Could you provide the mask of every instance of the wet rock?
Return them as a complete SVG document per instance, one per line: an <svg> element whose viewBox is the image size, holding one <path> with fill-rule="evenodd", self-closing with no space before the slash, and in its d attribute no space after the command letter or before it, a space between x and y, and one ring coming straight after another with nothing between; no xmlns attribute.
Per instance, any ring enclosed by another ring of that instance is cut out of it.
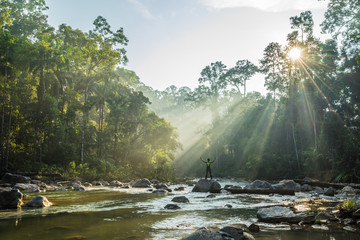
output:
<svg viewBox="0 0 360 240"><path fill-rule="evenodd" d="M325 189L324 195L329 196L334 196L336 193L336 189L332 187L328 187L330 188Z"/></svg>
<svg viewBox="0 0 360 240"><path fill-rule="evenodd" d="M312 191L312 187L311 186L307 184L303 184L301 187L301 191L307 192Z"/></svg>
<svg viewBox="0 0 360 240"><path fill-rule="evenodd" d="M313 189L313 193L319 194L323 194L324 192L324 190L320 187L316 187Z"/></svg>
<svg viewBox="0 0 360 240"><path fill-rule="evenodd" d="M32 199L27 203L26 204L25 206L28 207L34 207L39 208L44 207L48 207L52 206L52 203L48 201L49 200L45 197L40 195L38 196L37 196Z"/></svg>
<svg viewBox="0 0 360 240"><path fill-rule="evenodd" d="M85 191L86 190L84 186L80 184L76 183L74 183L73 186L74 190L77 191Z"/></svg>
<svg viewBox="0 0 360 240"><path fill-rule="evenodd" d="M159 184L160 182L160 181L156 179L153 179L149 181L153 184Z"/></svg>
<svg viewBox="0 0 360 240"><path fill-rule="evenodd" d="M178 205L174 204L168 204L163 208L173 210L181 209Z"/></svg>
<svg viewBox="0 0 360 240"><path fill-rule="evenodd" d="M4 191L0 192L0 209L6 209L10 208L11 209L15 209L21 207L23 204L22 200L23 196L23 195L18 189L14 190L15 189L8 191Z"/></svg>
<svg viewBox="0 0 360 240"><path fill-rule="evenodd" d="M279 223L283 222L294 223L299 223L300 221L307 222L313 222L314 220L314 215L303 213L296 214L288 208L276 206L274 207L258 209L257 216L259 220L259 221L271 223Z"/></svg>
<svg viewBox="0 0 360 240"><path fill-rule="evenodd" d="M356 221L354 219L350 218L345 218L343 221L344 225L352 225L356 224Z"/></svg>
<svg viewBox="0 0 360 240"><path fill-rule="evenodd" d="M225 227L221 229L220 228L220 232L224 232L228 234L235 240L240 240L244 239L243 231L244 233L243 229L234 227L226 226L228 227Z"/></svg>
<svg viewBox="0 0 360 240"><path fill-rule="evenodd" d="M228 233L222 232L212 231L205 228L200 228L202 229L199 229L193 233L186 237L182 238L182 240L234 240Z"/></svg>
<svg viewBox="0 0 360 240"><path fill-rule="evenodd" d="M157 190L153 190L152 193L157 194L166 194L169 192L167 190L163 189L155 189Z"/></svg>
<svg viewBox="0 0 360 240"><path fill-rule="evenodd" d="M100 182L102 186L110 186L110 183L104 180L100 179L99 182Z"/></svg>
<svg viewBox="0 0 360 240"><path fill-rule="evenodd" d="M321 230L328 231L329 229L327 226L315 224L315 225L310 226L314 229L319 230Z"/></svg>
<svg viewBox="0 0 360 240"><path fill-rule="evenodd" d="M84 182L83 185L83 186L88 187L92 187L92 184L88 182Z"/></svg>
<svg viewBox="0 0 360 240"><path fill-rule="evenodd" d="M178 196L174 197L171 201L176 202L185 203L189 203L189 199L184 196Z"/></svg>
<svg viewBox="0 0 360 240"><path fill-rule="evenodd" d="M132 187L139 188L147 188L151 187L151 182L146 178L144 178L136 182L132 185Z"/></svg>
<svg viewBox="0 0 360 240"><path fill-rule="evenodd" d="M23 192L39 192L40 190L38 185L34 184L18 183L14 185L14 189L18 189L22 191Z"/></svg>
<svg viewBox="0 0 360 240"><path fill-rule="evenodd" d="M260 227L257 225L253 223L248 227L248 228L250 232L259 232L260 231Z"/></svg>
<svg viewBox="0 0 360 240"><path fill-rule="evenodd" d="M15 174L7 173L6 173L1 180L5 183L15 184L18 183L30 183L31 179L30 177Z"/></svg>
<svg viewBox="0 0 360 240"><path fill-rule="evenodd" d="M329 221L333 221L337 219L333 216L329 214L322 212L318 213L315 217L315 223L320 223Z"/></svg>
<svg viewBox="0 0 360 240"><path fill-rule="evenodd" d="M274 188L273 185L265 181L257 180L253 181L253 182L249 184L244 187L246 189L254 189L263 188L272 189Z"/></svg>
<svg viewBox="0 0 360 240"><path fill-rule="evenodd" d="M227 208L231 208L234 207L230 204L226 204L225 207Z"/></svg>
<svg viewBox="0 0 360 240"><path fill-rule="evenodd" d="M345 186L344 188L340 190L340 193L344 193L355 194L356 192L356 191L353 187L349 186Z"/></svg>
<svg viewBox="0 0 360 240"><path fill-rule="evenodd" d="M313 182L316 180L313 180L313 179L309 177L306 177L302 179L305 181L309 182Z"/></svg>
<svg viewBox="0 0 360 240"><path fill-rule="evenodd" d="M110 182L110 186L117 187L122 187L123 185L120 181L114 180Z"/></svg>
<svg viewBox="0 0 360 240"><path fill-rule="evenodd" d="M167 184L163 183L159 184L155 184L157 185L153 186L157 189L163 189L169 192L173 192L172 191L168 186Z"/></svg>
<svg viewBox="0 0 360 240"><path fill-rule="evenodd" d="M174 191L184 191L186 189L183 187L177 187L179 188L175 188Z"/></svg>
<svg viewBox="0 0 360 240"><path fill-rule="evenodd" d="M211 194L207 196L205 197L207 198L215 198L217 196L215 194Z"/></svg>
<svg viewBox="0 0 360 240"><path fill-rule="evenodd" d="M358 230L354 228L349 226L345 226L345 227L342 228L347 231L355 232Z"/></svg>
<svg viewBox="0 0 360 240"><path fill-rule="evenodd" d="M101 182L99 181L93 181L92 184L94 186L103 186Z"/></svg>
<svg viewBox="0 0 360 240"><path fill-rule="evenodd" d="M300 191L301 189L301 185L297 183L292 180L283 180L278 183L279 184L274 184L272 185L274 189L281 190L285 190Z"/></svg>
<svg viewBox="0 0 360 240"><path fill-rule="evenodd" d="M249 233L245 232L243 233L244 235L244 240L255 240L255 238Z"/></svg>
<svg viewBox="0 0 360 240"><path fill-rule="evenodd" d="M208 192L217 193L221 191L221 187L220 182L219 184L216 180L210 179L212 180L200 179L196 184L192 190L192 192Z"/></svg>
<svg viewBox="0 0 360 240"><path fill-rule="evenodd" d="M354 213L353 211L352 217L355 219L360 219L360 209L357 209Z"/></svg>

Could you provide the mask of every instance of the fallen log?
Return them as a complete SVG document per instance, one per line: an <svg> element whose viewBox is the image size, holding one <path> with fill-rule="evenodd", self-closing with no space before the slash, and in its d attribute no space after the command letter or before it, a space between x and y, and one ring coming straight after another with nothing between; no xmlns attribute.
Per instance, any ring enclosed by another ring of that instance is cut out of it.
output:
<svg viewBox="0 0 360 240"><path fill-rule="evenodd" d="M237 187L233 187L231 188L226 188L224 189L234 194L264 194L268 195L271 194L290 195L295 195L295 194L294 190L282 189L267 189L263 188L253 189L246 189Z"/></svg>
<svg viewBox="0 0 360 240"><path fill-rule="evenodd" d="M300 184L302 184L300 185L307 184L314 187L318 187L327 188L332 187L336 189L341 189L345 187L346 186L350 186L357 189L360 189L360 185L358 184L354 184L336 183L323 182L317 181L309 181L301 179L294 179L295 182Z"/></svg>

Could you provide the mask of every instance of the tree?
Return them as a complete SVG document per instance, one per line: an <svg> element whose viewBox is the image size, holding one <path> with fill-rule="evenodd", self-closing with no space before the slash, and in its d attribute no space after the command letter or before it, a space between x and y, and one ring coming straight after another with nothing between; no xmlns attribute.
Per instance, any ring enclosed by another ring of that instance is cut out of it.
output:
<svg viewBox="0 0 360 240"><path fill-rule="evenodd" d="M198 79L199 85L193 92L189 94L188 100L196 104L203 104L208 107L209 107L212 112L212 119L215 120L219 114L218 103L219 105L219 99L222 92L226 89L227 85L225 78L225 74L227 71L226 66L220 61L216 61L218 62L212 63L204 68L201 72L201 77Z"/></svg>
<svg viewBox="0 0 360 240"><path fill-rule="evenodd" d="M285 55L281 48L281 45L278 43L272 42L265 48L263 57L260 61L261 66L260 67L261 71L266 74L265 79L265 85L268 90L273 91L274 99L275 101L276 95L276 89L280 92L284 91L286 88L286 76Z"/></svg>
<svg viewBox="0 0 360 240"><path fill-rule="evenodd" d="M229 69L226 74L227 81L228 81L230 85L236 87L237 91L240 92L239 85L245 86L244 87L244 98L246 95L246 81L250 79L254 74L258 72L258 67L256 66L248 60L239 60L234 67Z"/></svg>

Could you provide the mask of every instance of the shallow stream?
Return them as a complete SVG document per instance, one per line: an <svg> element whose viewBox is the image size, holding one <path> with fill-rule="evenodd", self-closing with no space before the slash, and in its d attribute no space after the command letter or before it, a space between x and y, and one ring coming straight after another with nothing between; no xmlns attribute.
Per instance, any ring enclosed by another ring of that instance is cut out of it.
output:
<svg viewBox="0 0 360 240"><path fill-rule="evenodd" d="M247 195L249 194L234 195L224 192L209 198L210 193L191 193L192 187L184 185L173 185L172 189L181 186L185 187L184 191L170 193L166 195L162 194L154 194L145 189L128 189L104 187L90 187L85 192L65 191L57 191L40 193L55 205L48 208L40 209L26 209L10 211L0 210L0 240L25 239L105 239L109 240L132 239L179 239L190 234L200 227L207 227L211 229L216 229L226 226L240 224L249 225L257 221L256 213L259 208L285 204L300 201L306 195L285 196ZM322 230L302 231L289 231L289 226L276 226L276 231L272 230L274 226L263 224L260 229L267 230L252 234L258 240L356 240L360 239L359 233L354 233L347 231L326 231ZM186 196L191 203L175 203L182 208L178 210L168 210L163 207L171 202L174 196ZM243 181L220 180L222 186L229 184L243 186L247 183ZM31 193L30 197L41 195L38 193ZM233 208L227 208L225 204L230 204ZM282 227L284 230L277 230Z"/></svg>

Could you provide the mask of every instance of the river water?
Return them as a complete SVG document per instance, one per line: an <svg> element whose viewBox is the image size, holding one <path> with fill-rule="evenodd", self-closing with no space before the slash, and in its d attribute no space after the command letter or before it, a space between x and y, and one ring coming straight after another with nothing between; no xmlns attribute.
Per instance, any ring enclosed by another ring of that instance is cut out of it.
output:
<svg viewBox="0 0 360 240"><path fill-rule="evenodd" d="M174 192L167 194L154 194L145 189L127 189L104 187L97 187L87 188L86 192L64 191L56 191L43 193L54 205L48 208L39 209L5 210L0 211L0 240L27 239L34 239L38 240L49 239L105 239L109 240L132 239L179 239L190 234L199 228L204 227L215 229L230 225L243 224L248 225L257 221L256 213L259 208L285 204L298 201L305 196L281 196L249 195L245 194L235 195L224 192L209 198L210 193L192 193L192 187L184 185L173 185L172 189L181 186L185 187L184 191ZM273 225L260 224L261 229L266 230L252 235L259 240L356 240L360 239L359 234L346 231L326 231L322 230L300 231L289 231L289 226L276 226L276 229L282 228L283 230L272 230ZM178 210L168 210L163 207L171 203L172 197L184 195L189 199L191 203L175 203L182 208ZM227 180L218 180L223 187L228 184L243 186L248 183L243 181ZM225 204L230 204L233 208L227 208ZM31 193L30 198L39 194Z"/></svg>

